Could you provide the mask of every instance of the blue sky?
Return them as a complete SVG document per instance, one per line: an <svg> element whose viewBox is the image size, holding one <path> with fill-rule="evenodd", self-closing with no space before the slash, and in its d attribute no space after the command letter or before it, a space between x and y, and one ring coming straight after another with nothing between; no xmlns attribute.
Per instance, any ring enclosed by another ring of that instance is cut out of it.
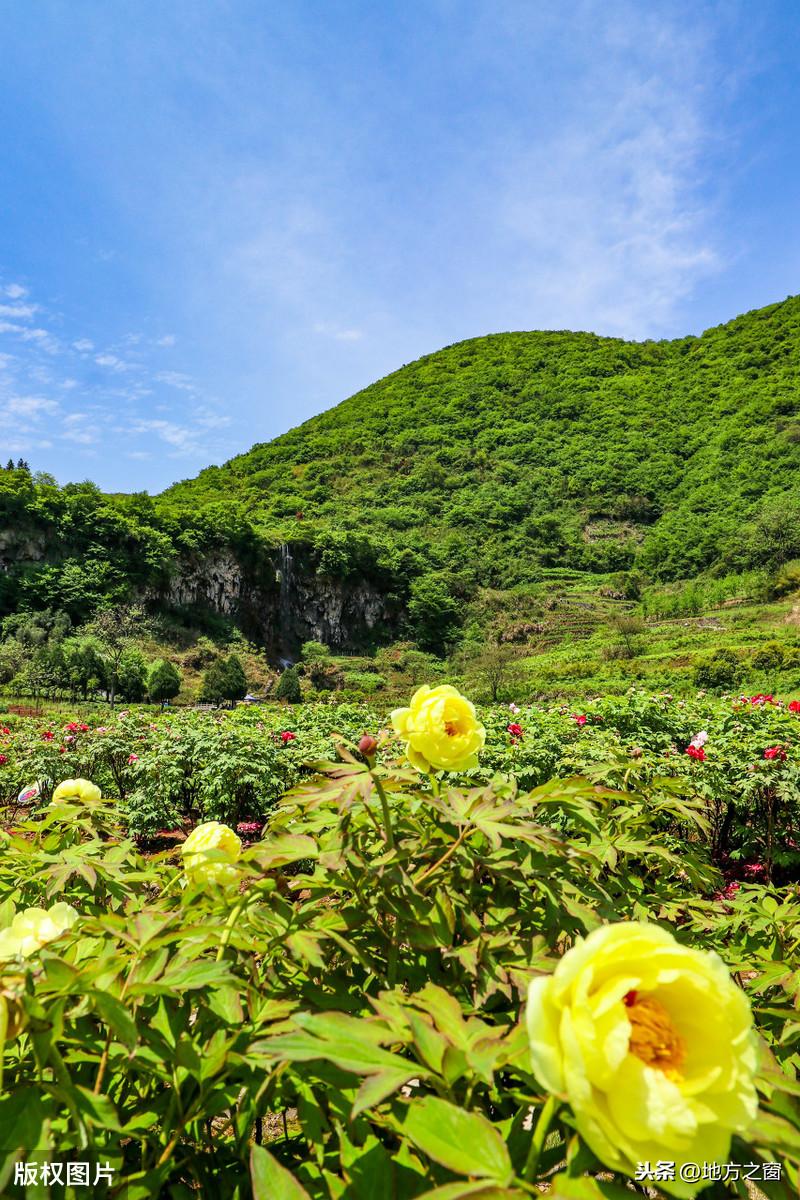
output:
<svg viewBox="0 0 800 1200"><path fill-rule="evenodd" d="M91 478L107 490L157 490L278 434L420 355L469 336L511 329L570 328L631 337L666 337L695 332L800 290L800 170L796 59L800 10L793 0L760 3L558 0L350 0L113 0L6 0L0 7L0 458L22 455L63 482Z"/></svg>

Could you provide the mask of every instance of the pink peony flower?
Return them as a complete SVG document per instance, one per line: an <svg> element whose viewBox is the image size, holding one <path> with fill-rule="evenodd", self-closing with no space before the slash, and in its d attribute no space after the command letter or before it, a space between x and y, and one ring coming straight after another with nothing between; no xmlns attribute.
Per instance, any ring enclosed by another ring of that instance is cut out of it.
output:
<svg viewBox="0 0 800 1200"><path fill-rule="evenodd" d="M520 708L513 702L508 705L510 713L515 715L520 712Z"/></svg>
<svg viewBox="0 0 800 1200"><path fill-rule="evenodd" d="M297 735L293 732L287 731L283 731L280 735L282 743L285 745L289 743L290 741L295 740Z"/></svg>
<svg viewBox="0 0 800 1200"><path fill-rule="evenodd" d="M587 716L584 714L571 714L571 718L575 721L578 726L583 727L587 722Z"/></svg>
<svg viewBox="0 0 800 1200"><path fill-rule="evenodd" d="M4 765L7 764L8 760L8 756L4 754L0 754L0 765Z"/></svg>
<svg viewBox="0 0 800 1200"><path fill-rule="evenodd" d="M131 765L139 761L139 756L134 753L131 753L127 760L128 765Z"/></svg>

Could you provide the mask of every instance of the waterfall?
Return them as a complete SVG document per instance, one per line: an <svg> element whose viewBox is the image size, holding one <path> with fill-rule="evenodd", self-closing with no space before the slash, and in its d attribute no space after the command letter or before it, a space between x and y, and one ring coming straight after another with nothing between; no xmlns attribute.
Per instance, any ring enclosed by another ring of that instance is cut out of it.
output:
<svg viewBox="0 0 800 1200"><path fill-rule="evenodd" d="M280 644L284 649L290 642L290 633L292 622L292 607L293 561L288 543L282 543L279 548L279 567L276 573L279 584L279 601L278 605L279 621L278 635ZM291 659L281 659L281 662L291 665Z"/></svg>

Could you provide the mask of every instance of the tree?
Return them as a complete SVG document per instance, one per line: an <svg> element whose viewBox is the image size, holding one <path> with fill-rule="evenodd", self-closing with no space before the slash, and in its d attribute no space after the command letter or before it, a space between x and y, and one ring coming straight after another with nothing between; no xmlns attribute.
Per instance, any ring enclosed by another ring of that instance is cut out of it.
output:
<svg viewBox="0 0 800 1200"><path fill-rule="evenodd" d="M487 689L492 701L496 702L500 697L514 682L518 682L523 675L519 662L523 652L519 648L508 643L489 643L477 652L465 659L463 668L466 675L473 678Z"/></svg>
<svg viewBox="0 0 800 1200"><path fill-rule="evenodd" d="M627 613L622 613L613 617L610 623L612 627L618 635L619 641L615 648L614 657L625 659L634 658L639 651L641 635L645 632L646 627L644 622L638 615Z"/></svg>
<svg viewBox="0 0 800 1200"><path fill-rule="evenodd" d="M278 682L275 695L277 699L286 701L289 703L298 703L302 701L302 694L298 672L296 667L289 667L283 671Z"/></svg>
<svg viewBox="0 0 800 1200"><path fill-rule="evenodd" d="M103 654L103 646L99 639L89 634L82 634L64 640L63 647L65 675L73 696L79 691L83 700L87 699L88 694L104 685L107 677L107 664Z"/></svg>
<svg viewBox="0 0 800 1200"><path fill-rule="evenodd" d="M458 617L458 606L449 588L447 579L443 574L431 572L414 580L411 586L411 598L408 605L408 613L417 641L421 647L439 654L443 653L447 642L454 634Z"/></svg>
<svg viewBox="0 0 800 1200"><path fill-rule="evenodd" d="M117 673L117 683L119 691L128 702L136 703L142 701L147 693L147 663L141 650L135 646L127 646L120 657Z"/></svg>
<svg viewBox="0 0 800 1200"><path fill-rule="evenodd" d="M241 662L237 655L232 653L226 660L225 665L227 692L226 699L233 701L241 700L247 692L247 679Z"/></svg>
<svg viewBox="0 0 800 1200"><path fill-rule="evenodd" d="M144 613L140 608L123 605L117 605L100 611L86 629L101 642L108 668L109 702L113 708L119 684L118 678L122 656L137 636L141 637L145 631Z"/></svg>
<svg viewBox="0 0 800 1200"><path fill-rule="evenodd" d="M163 706L165 702L173 698L179 693L182 682L181 674L175 666L167 660L158 659L150 664L147 680L147 688L150 699L154 702L160 702Z"/></svg>
<svg viewBox="0 0 800 1200"><path fill-rule="evenodd" d="M226 658L221 658L210 665L203 676L200 697L201 701L212 703L234 702L244 697L247 689L247 681L241 662L234 653Z"/></svg>

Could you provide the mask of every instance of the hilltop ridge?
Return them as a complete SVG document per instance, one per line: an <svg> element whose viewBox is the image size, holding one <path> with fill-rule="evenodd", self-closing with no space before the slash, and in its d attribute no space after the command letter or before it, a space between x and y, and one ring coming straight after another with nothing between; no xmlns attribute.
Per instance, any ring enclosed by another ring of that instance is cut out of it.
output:
<svg viewBox="0 0 800 1200"><path fill-rule="evenodd" d="M800 298L792 297L696 335L669 341L631 342L590 333L544 332L492 334L456 343L410 363L296 428L158 494L104 495L90 483L57 486L24 470L0 470L0 613L23 608L65 609L77 621L104 603L142 597L154 608L222 615L276 650L323 634L344 648L431 622L447 628L477 590L522 588L556 569L602 576L623 572L659 582L754 569L773 573L800 556ZM281 568L283 561L295 564L290 580ZM363 629L358 614L371 613Z"/></svg>

